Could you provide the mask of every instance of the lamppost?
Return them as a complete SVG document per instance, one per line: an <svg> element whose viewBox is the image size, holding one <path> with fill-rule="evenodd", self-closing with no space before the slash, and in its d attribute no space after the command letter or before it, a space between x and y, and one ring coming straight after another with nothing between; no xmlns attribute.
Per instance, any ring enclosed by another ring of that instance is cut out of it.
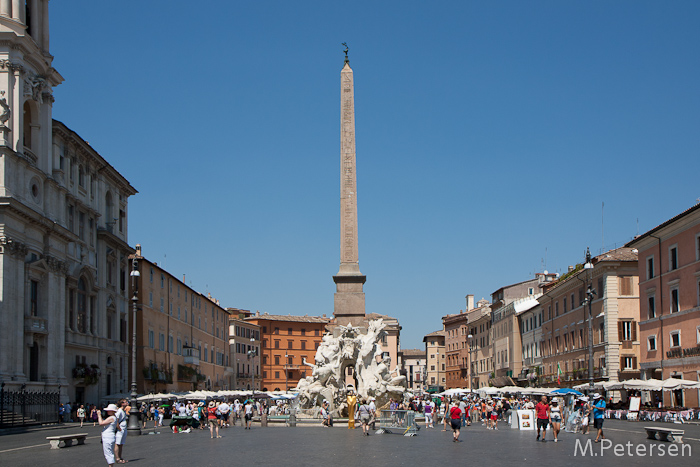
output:
<svg viewBox="0 0 700 467"><path fill-rule="evenodd" d="M592 393L594 389L593 374L593 361L594 363L592 320L592 304L593 296L597 295L595 289L592 288L592 284L590 282L587 288L585 301L588 305L588 334L589 360L588 364L589 390ZM591 257L589 248L587 248L586 255L586 261L583 268L590 271L594 267L591 261ZM592 274L590 274L589 280L592 282Z"/></svg>
<svg viewBox="0 0 700 467"><path fill-rule="evenodd" d="M132 301L132 309L133 313L132 324L132 341L131 358L132 362L131 380L130 409L127 430L128 435L141 435L141 425L139 421L139 411L137 407L136 361L137 313L138 289L138 282L140 274L138 267L138 262L135 255L132 264L132 270L130 274L132 282L132 288L133 292Z"/></svg>
<svg viewBox="0 0 700 467"><path fill-rule="evenodd" d="M472 353L473 347L473 336L472 334L468 334L469 346L469 384L470 394L472 391L473 367Z"/></svg>
<svg viewBox="0 0 700 467"><path fill-rule="evenodd" d="M254 400L255 390L255 384L254 380L255 372L254 358L256 353L256 350L254 344L255 339L254 338L250 338L251 344L251 349L247 352L249 357L251 360L251 364L252 386L252 394Z"/></svg>
<svg viewBox="0 0 700 467"><path fill-rule="evenodd" d="M288 390L288 373L287 369L288 359L288 352L285 352L285 392L289 391Z"/></svg>

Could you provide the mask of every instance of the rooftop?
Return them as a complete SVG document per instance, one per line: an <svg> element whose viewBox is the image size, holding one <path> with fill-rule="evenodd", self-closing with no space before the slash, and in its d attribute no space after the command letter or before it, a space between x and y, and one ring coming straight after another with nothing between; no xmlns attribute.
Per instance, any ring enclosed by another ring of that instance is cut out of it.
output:
<svg viewBox="0 0 700 467"><path fill-rule="evenodd" d="M425 350L423 349L405 349L401 351L403 354L404 358L409 357L425 357Z"/></svg>
<svg viewBox="0 0 700 467"><path fill-rule="evenodd" d="M313 323L326 324L330 322L330 319L325 317L309 316L276 315L271 315L267 313L261 314L257 313L249 317L245 318L246 321L255 320L281 321L290 322L300 322Z"/></svg>
<svg viewBox="0 0 700 467"><path fill-rule="evenodd" d="M700 208L700 203L698 203L693 206L670 219L639 236L638 236L626 244L625 247L629 247L636 244L639 241L649 236L663 228L692 213Z"/></svg>

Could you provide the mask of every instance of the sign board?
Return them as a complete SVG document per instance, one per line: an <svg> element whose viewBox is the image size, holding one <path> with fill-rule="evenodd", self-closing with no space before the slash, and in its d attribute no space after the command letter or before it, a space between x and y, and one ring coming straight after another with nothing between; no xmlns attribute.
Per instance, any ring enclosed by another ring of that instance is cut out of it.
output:
<svg viewBox="0 0 700 467"><path fill-rule="evenodd" d="M535 415L535 411L531 410L517 410L518 420L520 430L535 430L536 422Z"/></svg>
<svg viewBox="0 0 700 467"><path fill-rule="evenodd" d="M632 412L638 412L640 409L641 397L631 397L630 400L629 411Z"/></svg>

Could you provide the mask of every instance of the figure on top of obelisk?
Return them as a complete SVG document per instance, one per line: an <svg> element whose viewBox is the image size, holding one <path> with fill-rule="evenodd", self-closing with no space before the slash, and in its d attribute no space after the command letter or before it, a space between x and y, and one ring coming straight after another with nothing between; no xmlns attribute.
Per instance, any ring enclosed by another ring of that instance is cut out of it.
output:
<svg viewBox="0 0 700 467"><path fill-rule="evenodd" d="M338 324L345 325L350 323L355 326L362 325L365 319L365 299L363 288L366 278L359 270L358 240L357 190L356 173L354 94L353 72L349 65L347 43L342 43L345 47L345 62L341 72L341 144L340 177L340 266L338 274L333 277L336 287L336 292L334 296L334 315Z"/></svg>

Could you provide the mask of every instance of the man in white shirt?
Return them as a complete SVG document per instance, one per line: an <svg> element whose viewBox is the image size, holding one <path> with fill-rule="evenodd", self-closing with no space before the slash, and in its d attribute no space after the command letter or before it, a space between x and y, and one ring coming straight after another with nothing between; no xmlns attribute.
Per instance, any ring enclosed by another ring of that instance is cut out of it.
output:
<svg viewBox="0 0 700 467"><path fill-rule="evenodd" d="M377 416L376 411L375 399L376 398L372 397L368 400L370 400L369 407L371 411L372 415L372 430L375 430L375 421Z"/></svg>

